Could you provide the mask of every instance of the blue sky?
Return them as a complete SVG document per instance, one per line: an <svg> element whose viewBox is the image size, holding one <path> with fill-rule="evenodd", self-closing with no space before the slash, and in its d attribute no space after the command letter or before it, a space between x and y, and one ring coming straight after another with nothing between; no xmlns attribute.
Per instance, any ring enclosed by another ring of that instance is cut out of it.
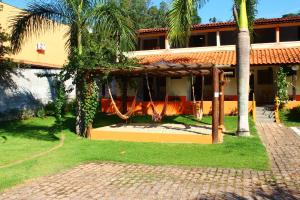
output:
<svg viewBox="0 0 300 200"><path fill-rule="evenodd" d="M287 13L300 11L300 0L260 0L258 8L258 18L266 18L279 17ZM216 17L220 21L224 21L232 19L231 9L233 0L211 0L198 12L202 18L204 23L208 22L209 18ZM2 1L21 8L25 8L27 3L33 0L4 0ZM153 4L158 5L162 0L152 0ZM164 0L168 2L171 2L171 0Z"/></svg>

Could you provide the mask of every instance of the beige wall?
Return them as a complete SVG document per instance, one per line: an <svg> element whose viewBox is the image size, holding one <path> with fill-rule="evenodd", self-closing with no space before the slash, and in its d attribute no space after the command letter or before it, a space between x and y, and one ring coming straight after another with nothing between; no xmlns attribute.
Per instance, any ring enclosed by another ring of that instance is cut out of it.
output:
<svg viewBox="0 0 300 200"><path fill-rule="evenodd" d="M179 79L172 79L168 77L167 80L167 92L169 96L186 96L188 101L189 99L190 101L191 87L190 88L191 83L189 77L183 77Z"/></svg>
<svg viewBox="0 0 300 200"><path fill-rule="evenodd" d="M67 60L67 53L64 46L67 40L64 36L67 31L68 31L68 27L64 25L60 25L54 30L48 30L38 36L33 36L25 41L22 47L22 49L18 54L9 56L13 59L17 61L24 62L30 64L36 64L48 66L57 67L62 66ZM6 4L0 3L3 7L3 11L0 11L0 23L2 27L6 32L11 33L9 28L10 24L10 20L21 11L21 10ZM40 54L36 51L38 43L42 43L46 45L45 54Z"/></svg>

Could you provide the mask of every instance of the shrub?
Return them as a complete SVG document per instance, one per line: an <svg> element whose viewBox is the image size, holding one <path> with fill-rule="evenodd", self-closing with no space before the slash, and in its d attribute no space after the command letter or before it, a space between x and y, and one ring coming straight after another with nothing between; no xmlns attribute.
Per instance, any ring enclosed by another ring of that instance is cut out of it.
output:
<svg viewBox="0 0 300 200"><path fill-rule="evenodd" d="M72 101L68 101L64 107L64 114L67 113L71 113L75 115L76 111L76 100L74 99L70 100Z"/></svg>
<svg viewBox="0 0 300 200"><path fill-rule="evenodd" d="M290 110L290 115L297 117L299 117L300 115L300 106L296 107Z"/></svg>
<svg viewBox="0 0 300 200"><path fill-rule="evenodd" d="M40 118L44 118L46 115L46 113L44 107L39 108L36 112L36 116Z"/></svg>
<svg viewBox="0 0 300 200"><path fill-rule="evenodd" d="M55 114L55 106L53 102L50 102L44 106L45 115L48 116L54 116Z"/></svg>

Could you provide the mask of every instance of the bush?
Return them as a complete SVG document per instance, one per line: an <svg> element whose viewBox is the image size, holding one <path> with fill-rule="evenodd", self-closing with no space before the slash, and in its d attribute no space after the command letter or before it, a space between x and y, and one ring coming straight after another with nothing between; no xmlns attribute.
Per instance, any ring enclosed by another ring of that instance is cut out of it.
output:
<svg viewBox="0 0 300 200"><path fill-rule="evenodd" d="M46 115L46 113L44 107L42 107L38 109L36 113L36 116L40 118L44 118Z"/></svg>
<svg viewBox="0 0 300 200"><path fill-rule="evenodd" d="M64 107L64 114L67 113L71 113L75 115L76 111L76 100L74 99L70 100L72 101L67 102L65 106Z"/></svg>
<svg viewBox="0 0 300 200"><path fill-rule="evenodd" d="M300 115L300 106L296 107L290 110L290 115L297 117L299 117Z"/></svg>
<svg viewBox="0 0 300 200"><path fill-rule="evenodd" d="M44 106L45 115L48 116L54 116L55 114L55 104L52 102L49 103Z"/></svg>

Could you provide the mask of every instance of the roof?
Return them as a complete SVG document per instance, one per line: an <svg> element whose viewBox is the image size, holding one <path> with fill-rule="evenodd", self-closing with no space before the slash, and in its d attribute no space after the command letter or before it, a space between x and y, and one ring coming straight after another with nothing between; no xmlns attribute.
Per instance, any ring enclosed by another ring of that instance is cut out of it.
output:
<svg viewBox="0 0 300 200"><path fill-rule="evenodd" d="M236 65L236 54L234 50L229 51L212 51L208 52L186 53L170 53L154 55L143 56L137 57L142 60L140 63L144 65L150 65L156 63L167 63L188 64L211 63L217 65ZM300 64L300 48L267 48L265 49L252 49L251 54L250 61L251 65L258 65L281 64Z"/></svg>
<svg viewBox="0 0 300 200"><path fill-rule="evenodd" d="M257 25L267 25L274 24L291 23L300 22L300 16L295 16L291 17L280 18L262 19L257 19L254 24L254 26ZM192 30L215 29L222 28L230 28L235 27L235 25L236 23L232 21L229 22L220 22L204 24L196 24L192 26ZM148 29L140 29L139 32L140 34L155 33L165 33L167 30L167 28L152 28Z"/></svg>

